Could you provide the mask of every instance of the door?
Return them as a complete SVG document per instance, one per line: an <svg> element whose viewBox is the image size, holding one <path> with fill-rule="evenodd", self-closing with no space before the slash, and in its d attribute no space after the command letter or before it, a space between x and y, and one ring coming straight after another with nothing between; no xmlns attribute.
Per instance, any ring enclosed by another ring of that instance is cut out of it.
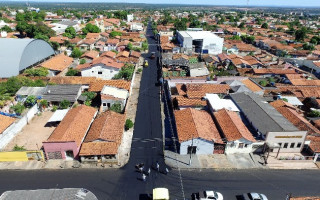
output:
<svg viewBox="0 0 320 200"><path fill-rule="evenodd" d="M66 160L73 160L74 159L74 155L72 150L69 150L65 152L66 158Z"/></svg>
<svg viewBox="0 0 320 200"><path fill-rule="evenodd" d="M196 151L197 147L195 146L188 146L188 154L196 154Z"/></svg>

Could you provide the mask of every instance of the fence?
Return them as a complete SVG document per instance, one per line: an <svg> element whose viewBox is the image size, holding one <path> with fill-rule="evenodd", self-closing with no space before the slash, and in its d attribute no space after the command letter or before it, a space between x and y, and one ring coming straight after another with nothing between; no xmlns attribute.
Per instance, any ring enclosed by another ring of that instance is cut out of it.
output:
<svg viewBox="0 0 320 200"><path fill-rule="evenodd" d="M39 111L37 105L37 104L32 107L32 108L28 110L27 114L7 128L0 136L0 149L2 149L8 144L9 144L12 139L21 131L23 127L29 123L33 118L35 114Z"/></svg>

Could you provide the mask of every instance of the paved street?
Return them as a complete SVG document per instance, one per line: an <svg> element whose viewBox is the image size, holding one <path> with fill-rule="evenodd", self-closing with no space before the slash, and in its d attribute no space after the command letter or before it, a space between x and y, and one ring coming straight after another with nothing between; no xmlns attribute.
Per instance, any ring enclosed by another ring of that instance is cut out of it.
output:
<svg viewBox="0 0 320 200"><path fill-rule="evenodd" d="M182 200L184 196L189 199L192 192L206 189L219 191L223 194L226 200L235 200L237 195L250 191L261 192L267 195L270 200L284 200L286 194L291 192L295 195L320 195L319 183L320 179L320 170L314 170L221 170L185 170L181 171L181 175L185 194L182 193L182 187L178 170L171 171L166 175L152 171L146 182L140 180L141 174L135 171L134 165L143 162L148 168L158 160L163 171L164 166L164 162L162 154L162 142L159 94L159 87L155 86L157 73L156 59L152 60L148 58L149 62L149 67L144 69L141 84L139 100L132 145L131 156L128 164L124 167L120 169L89 169L59 170L19 171L0 171L1 182L0 183L0 191L23 189L83 187L88 189L94 193L99 199L124 200L129 200L144 199L144 194L151 193L153 188L158 187L169 187L171 199L177 199ZM156 51L156 45L150 45L150 52ZM155 42L152 38L148 38L151 44ZM151 35L151 30L148 31L147 35Z"/></svg>

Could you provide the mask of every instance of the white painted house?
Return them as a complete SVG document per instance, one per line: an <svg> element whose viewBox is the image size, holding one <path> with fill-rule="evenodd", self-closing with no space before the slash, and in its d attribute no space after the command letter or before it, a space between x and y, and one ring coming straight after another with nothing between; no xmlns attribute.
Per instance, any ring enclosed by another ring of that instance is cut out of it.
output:
<svg viewBox="0 0 320 200"><path fill-rule="evenodd" d="M113 104L115 104L119 103L121 105L121 109L122 111L125 107L128 96L129 98L129 93L127 90L105 85L101 91L101 98L102 110L105 111L109 109Z"/></svg>
<svg viewBox="0 0 320 200"><path fill-rule="evenodd" d="M101 57L94 59L91 63L87 63L82 65L77 65L77 69L81 71L81 76L86 77L93 77L100 78L104 80L111 80L115 75L119 73L120 69L125 65L122 63L118 63L111 59L106 57Z"/></svg>
<svg viewBox="0 0 320 200"><path fill-rule="evenodd" d="M178 138L180 146L180 154L183 155L190 154L205 155L209 155L214 153L216 144L223 144L222 140L218 131L210 114L206 111L202 110L197 110L192 108L188 108L183 110L175 111L175 118Z"/></svg>

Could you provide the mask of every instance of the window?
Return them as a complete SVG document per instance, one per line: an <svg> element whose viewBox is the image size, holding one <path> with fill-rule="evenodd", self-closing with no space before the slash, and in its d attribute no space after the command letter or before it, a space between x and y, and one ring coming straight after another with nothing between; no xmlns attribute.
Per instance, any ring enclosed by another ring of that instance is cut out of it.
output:
<svg viewBox="0 0 320 200"><path fill-rule="evenodd" d="M301 147L301 143L300 142L297 144L297 148L300 148Z"/></svg>
<svg viewBox="0 0 320 200"><path fill-rule="evenodd" d="M244 143L239 143L238 149L239 148L243 148L244 147Z"/></svg>
<svg viewBox="0 0 320 200"><path fill-rule="evenodd" d="M98 74L102 74L102 71L99 71Z"/></svg>
<svg viewBox="0 0 320 200"><path fill-rule="evenodd" d="M244 144L246 145L243 147L247 148L248 146L248 144Z"/></svg>
<svg viewBox="0 0 320 200"><path fill-rule="evenodd" d="M284 148L288 148L288 143L284 143L283 149Z"/></svg>
<svg viewBox="0 0 320 200"><path fill-rule="evenodd" d="M296 143L291 143L290 146L290 148L294 148L295 144Z"/></svg>
<svg viewBox="0 0 320 200"><path fill-rule="evenodd" d="M106 107L108 105L105 103L103 103L103 106Z"/></svg>
<svg viewBox="0 0 320 200"><path fill-rule="evenodd" d="M91 72L94 73L94 71Z"/></svg>
<svg viewBox="0 0 320 200"><path fill-rule="evenodd" d="M187 148L188 154L196 154L196 148L198 147L194 146L188 146L188 150Z"/></svg>
<svg viewBox="0 0 320 200"><path fill-rule="evenodd" d="M111 104L110 106L110 103L107 103L108 108L110 108Z"/></svg>
<svg viewBox="0 0 320 200"><path fill-rule="evenodd" d="M280 147L281 148L282 147L282 143L278 143L278 144Z"/></svg>

